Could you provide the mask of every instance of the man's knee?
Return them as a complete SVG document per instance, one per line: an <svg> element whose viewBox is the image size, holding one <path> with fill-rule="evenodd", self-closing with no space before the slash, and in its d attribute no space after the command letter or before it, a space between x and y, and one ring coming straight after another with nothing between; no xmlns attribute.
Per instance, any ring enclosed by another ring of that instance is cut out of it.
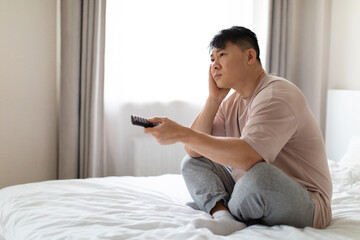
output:
<svg viewBox="0 0 360 240"><path fill-rule="evenodd" d="M186 154L181 163L181 171L183 175L184 173L185 172L189 170L192 171L196 168L197 168L200 163L200 161L203 161L207 159L203 158L194 158Z"/></svg>
<svg viewBox="0 0 360 240"><path fill-rule="evenodd" d="M260 162L256 164L252 167L252 168L248 170L244 176L239 179L236 184L236 188L239 192L238 193L242 195L246 195L261 192L266 189L267 189L269 184L271 185L274 172L274 167L265 162Z"/></svg>
<svg viewBox="0 0 360 240"><path fill-rule="evenodd" d="M189 155L185 155L185 156L182 161L181 164L181 172L182 172L187 168L188 168L189 165L191 165L191 163L193 159L193 157L192 159Z"/></svg>
<svg viewBox="0 0 360 240"><path fill-rule="evenodd" d="M181 163L181 172L183 173L189 169L193 170L199 167L201 168L212 164L210 160L204 157L196 158L194 158L188 155L186 155L183 159Z"/></svg>

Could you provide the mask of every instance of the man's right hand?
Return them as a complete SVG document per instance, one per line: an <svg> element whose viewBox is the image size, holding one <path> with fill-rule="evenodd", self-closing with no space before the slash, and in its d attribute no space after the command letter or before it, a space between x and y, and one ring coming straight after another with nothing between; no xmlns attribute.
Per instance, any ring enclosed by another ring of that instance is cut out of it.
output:
<svg viewBox="0 0 360 240"><path fill-rule="evenodd" d="M219 88L216 84L211 72L211 66L210 64L209 73L209 96L202 110L191 125L190 128L199 132L205 133L210 135L212 130L213 122L220 105L223 100L227 95L229 93L230 89ZM193 157L201 157L202 155L197 153L191 148L185 145L185 149L188 154Z"/></svg>
<svg viewBox="0 0 360 240"><path fill-rule="evenodd" d="M231 89L225 88L220 88L217 86L215 81L212 75L211 66L210 64L209 71L209 97L212 98L217 98L220 102L226 97L230 90Z"/></svg>

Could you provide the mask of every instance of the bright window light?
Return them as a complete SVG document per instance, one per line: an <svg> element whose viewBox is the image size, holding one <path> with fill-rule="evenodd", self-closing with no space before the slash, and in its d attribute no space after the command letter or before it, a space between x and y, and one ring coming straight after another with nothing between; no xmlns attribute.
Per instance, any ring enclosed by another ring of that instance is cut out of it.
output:
<svg viewBox="0 0 360 240"><path fill-rule="evenodd" d="M105 104L117 104L127 102L166 102L179 100L189 102L204 102L208 94L208 72L210 61L208 46L211 39L219 30L237 25L253 29L253 0L172 0L107 0L105 75Z"/></svg>

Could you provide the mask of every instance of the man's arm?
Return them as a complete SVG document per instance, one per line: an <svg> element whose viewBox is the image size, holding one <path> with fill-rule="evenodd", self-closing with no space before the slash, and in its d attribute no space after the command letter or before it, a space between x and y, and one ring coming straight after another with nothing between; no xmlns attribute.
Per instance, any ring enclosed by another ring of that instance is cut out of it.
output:
<svg viewBox="0 0 360 240"><path fill-rule="evenodd" d="M212 130L213 123L217 112L222 101L222 99L209 97L206 102L205 105L202 110L191 125L190 128L199 132L205 133L210 135ZM193 157L201 157L204 155L202 155L197 152L192 148L186 144L185 145L185 150L187 154Z"/></svg>
<svg viewBox="0 0 360 240"><path fill-rule="evenodd" d="M191 125L190 128L199 132L211 135L213 124L215 117L220 105L223 100L227 95L230 89L222 89L218 88L213 78L211 71L211 64L209 70L208 87L209 85L209 96L202 110ZM185 150L187 154L193 157L202 157L203 155L198 153L195 149L186 144L185 143Z"/></svg>
<svg viewBox="0 0 360 240"><path fill-rule="evenodd" d="M147 134L152 134L157 141L161 144L173 144L180 141L193 151L202 156L204 156L220 164L242 169L246 171L252 167L257 162L262 161L262 157L248 144L244 141L238 138L220 137L216 137L182 126L167 118L162 118L156 117L147 120L150 122L159 122L161 124L153 128L144 128L144 132Z"/></svg>

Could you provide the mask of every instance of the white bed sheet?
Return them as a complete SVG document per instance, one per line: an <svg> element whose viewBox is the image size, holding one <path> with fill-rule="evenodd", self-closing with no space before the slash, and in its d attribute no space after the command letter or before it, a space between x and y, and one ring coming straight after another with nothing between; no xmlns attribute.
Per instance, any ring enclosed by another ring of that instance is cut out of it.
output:
<svg viewBox="0 0 360 240"><path fill-rule="evenodd" d="M300 229L283 225L270 227L255 225L234 233L226 237L214 235L208 229L195 229L188 223L195 218L211 218L207 214L184 205L191 200L181 175L165 175L154 177L112 177L77 180L62 180L41 182L14 186L0 190L0 238L9 240L50 239L141 239L243 239L325 239L360 239L360 178L355 171L342 167L333 161L329 161L334 183L334 194L332 203L333 219L329 227L324 230L310 228Z"/></svg>

